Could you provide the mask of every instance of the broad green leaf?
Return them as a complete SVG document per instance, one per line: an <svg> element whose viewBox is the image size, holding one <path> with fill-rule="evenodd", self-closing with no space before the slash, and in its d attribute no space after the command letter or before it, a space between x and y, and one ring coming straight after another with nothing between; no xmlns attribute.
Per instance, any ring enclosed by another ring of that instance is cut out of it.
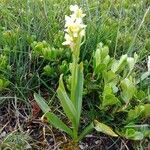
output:
<svg viewBox="0 0 150 150"><path fill-rule="evenodd" d="M105 124L101 123L96 120L94 120L94 128L99 132L101 132L114 137L118 137L118 136L110 127Z"/></svg>
<svg viewBox="0 0 150 150"><path fill-rule="evenodd" d="M85 126L85 130L84 128L79 137L79 141L83 139L81 138L83 138L94 129L94 125L93 122L91 123L86 127Z"/></svg>
<svg viewBox="0 0 150 150"><path fill-rule="evenodd" d="M111 84L105 84L103 94L103 96L110 94L112 94L112 89Z"/></svg>
<svg viewBox="0 0 150 150"><path fill-rule="evenodd" d="M0 57L0 70L4 70L8 68L8 57L5 55L1 54Z"/></svg>
<svg viewBox="0 0 150 150"><path fill-rule="evenodd" d="M121 72L125 67L127 59L127 53L126 55L122 55L120 59L121 60L116 60L112 65L111 71L112 70L115 74L117 72Z"/></svg>
<svg viewBox="0 0 150 150"><path fill-rule="evenodd" d="M143 112L145 108L143 107L145 106L136 106L135 109L133 109L129 110L127 120L130 121L131 121L137 118L142 115Z"/></svg>
<svg viewBox="0 0 150 150"><path fill-rule="evenodd" d="M118 98L114 95L114 92L117 92L118 88L116 86L116 81L114 80L116 77L115 73L111 72L113 71L105 72L104 70L103 77L104 75L105 84L104 88L103 95L102 107L105 108L105 107L110 105L114 105L118 103L119 103L119 102Z"/></svg>
<svg viewBox="0 0 150 150"><path fill-rule="evenodd" d="M47 105L45 101L39 94L35 93L34 94L34 98L36 102L37 102L39 106L42 110L44 113L51 111L50 110L49 106Z"/></svg>
<svg viewBox="0 0 150 150"><path fill-rule="evenodd" d="M110 82L116 78L116 74L114 72L110 71L106 72L107 71L103 71L103 76L105 83L106 83Z"/></svg>
<svg viewBox="0 0 150 150"><path fill-rule="evenodd" d="M9 80L3 78L1 79L0 77L0 91L1 91L7 87L10 83Z"/></svg>
<svg viewBox="0 0 150 150"><path fill-rule="evenodd" d="M99 47L100 49L101 60L103 61L108 55L109 51L109 48L106 46L102 46L104 47Z"/></svg>
<svg viewBox="0 0 150 150"><path fill-rule="evenodd" d="M150 104L145 104L144 107L143 116L146 117L150 117Z"/></svg>
<svg viewBox="0 0 150 150"><path fill-rule="evenodd" d="M133 109L129 110L127 120L130 121L131 121L138 118L139 117L149 117L150 115L150 104L144 104L146 105L141 105L137 106Z"/></svg>
<svg viewBox="0 0 150 150"><path fill-rule="evenodd" d="M101 50L97 48L94 54L94 59L93 57L94 61L94 67L96 70L97 66L101 63L100 51Z"/></svg>
<svg viewBox="0 0 150 150"><path fill-rule="evenodd" d="M94 70L94 74L99 74L103 72L105 69L106 71L106 65L101 63L101 64L98 65Z"/></svg>
<svg viewBox="0 0 150 150"><path fill-rule="evenodd" d="M133 70L138 58L138 56L135 52L134 55L134 59L133 57L129 57L128 56L127 61L129 68L129 72L131 72Z"/></svg>
<svg viewBox="0 0 150 150"><path fill-rule="evenodd" d="M75 108L72 102L68 96L65 89L63 82L62 76L61 74L59 81L59 86L57 90L58 97L60 101L64 111L67 116L72 122L72 123L76 123L77 113Z"/></svg>
<svg viewBox="0 0 150 150"><path fill-rule="evenodd" d="M142 140L144 137L143 133L135 130L136 129L131 128L130 129L126 129L125 137L128 139L137 140Z"/></svg>
<svg viewBox="0 0 150 150"><path fill-rule="evenodd" d="M141 101L147 97L146 93L145 92L141 90L137 90L136 93L135 97L139 100L141 100Z"/></svg>
<svg viewBox="0 0 150 150"><path fill-rule="evenodd" d="M116 93L118 89L116 86L116 81L112 81L114 82L107 83L105 84L103 94L103 98L105 98L107 94L108 95L114 95L113 97L115 97L115 96L114 93ZM108 97L109 99L109 96Z"/></svg>
<svg viewBox="0 0 150 150"><path fill-rule="evenodd" d="M65 132L71 136L72 138L73 134L72 130L68 127L67 126L67 125L62 122L54 113L48 112L44 114L44 118L45 116L47 118L49 123L50 123L56 128Z"/></svg>
<svg viewBox="0 0 150 150"><path fill-rule="evenodd" d="M94 68L96 68L101 62L101 53L102 43L99 43L96 49L94 56Z"/></svg>
<svg viewBox="0 0 150 150"><path fill-rule="evenodd" d="M95 74L103 72L101 71L105 69L106 69L107 66L110 60L110 56L108 55L109 51L109 48L107 46L103 46L103 44L101 43L99 43L96 50L94 54L94 72Z"/></svg>
<svg viewBox="0 0 150 150"><path fill-rule="evenodd" d="M127 60L130 72L131 71L132 71L134 67L135 63L134 58L130 57L128 57Z"/></svg>
<svg viewBox="0 0 150 150"><path fill-rule="evenodd" d="M131 100L134 95L136 91L136 88L134 84L130 79L126 78L125 79L121 81L122 94L121 92L123 100L127 103Z"/></svg>
<svg viewBox="0 0 150 150"><path fill-rule="evenodd" d="M116 98L114 94L107 94L109 95L105 95L103 98L102 105L102 107L104 107L117 104L118 102L119 104L119 101L117 97Z"/></svg>
<svg viewBox="0 0 150 150"><path fill-rule="evenodd" d="M137 131L142 133L144 137L150 137L150 125L146 124L137 124L139 125L134 124L130 124L126 126L125 127L124 129L127 134L127 131L133 130L134 132L138 132Z"/></svg>
<svg viewBox="0 0 150 150"><path fill-rule="evenodd" d="M108 54L103 60L103 64L105 64L107 66L110 61L110 56Z"/></svg>
<svg viewBox="0 0 150 150"><path fill-rule="evenodd" d="M55 72L54 71L54 67L53 69L50 65L46 65L43 69L44 71L43 75L44 74L48 76L50 76L54 74Z"/></svg>

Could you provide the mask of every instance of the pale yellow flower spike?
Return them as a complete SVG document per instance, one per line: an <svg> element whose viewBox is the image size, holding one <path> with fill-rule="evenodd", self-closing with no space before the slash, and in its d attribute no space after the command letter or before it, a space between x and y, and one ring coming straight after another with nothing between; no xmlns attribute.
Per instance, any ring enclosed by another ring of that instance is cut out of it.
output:
<svg viewBox="0 0 150 150"><path fill-rule="evenodd" d="M69 45L71 47L77 43L74 42L78 41L75 39L79 38L82 39L85 35L85 31L86 25L83 24L83 20L82 20L85 15L84 13L83 15L82 9L77 6L79 5L72 5L71 4L70 9L73 13L69 16L65 16L65 39L66 41L61 44L65 45Z"/></svg>

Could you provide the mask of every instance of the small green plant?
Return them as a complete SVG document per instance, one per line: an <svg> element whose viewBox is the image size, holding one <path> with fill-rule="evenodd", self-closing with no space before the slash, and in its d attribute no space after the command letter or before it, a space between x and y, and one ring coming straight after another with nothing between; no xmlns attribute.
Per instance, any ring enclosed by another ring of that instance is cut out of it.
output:
<svg viewBox="0 0 150 150"><path fill-rule="evenodd" d="M40 74L48 77L51 77L52 79L57 78L59 77L61 73L66 74L68 73L69 67L69 63L65 60L62 61L62 64L61 61L64 57L68 57L66 53L66 51L61 48L56 48L52 47L45 41L39 42L35 41L31 43L31 46L33 50L33 59L35 55L36 59L37 58L42 58L44 67L43 65L42 68L43 66L42 74ZM38 59L40 60L42 59Z"/></svg>
<svg viewBox="0 0 150 150"><path fill-rule="evenodd" d="M138 85L139 83L145 79L150 75L149 67L149 57L148 60L148 71L142 74L139 80L137 74L136 76L135 68L135 64L136 64L138 60L138 56L135 52L134 57L130 57L126 54L121 56L122 57L118 60L109 56L109 48L101 43L99 44L98 44L97 48L94 54L94 71L93 76L100 82L100 86L101 90L99 93L100 103L99 109L100 109L101 114L105 114L108 118L105 120L115 120L113 124L117 123L118 118L123 115L124 117L120 123L119 126L121 127L116 128L116 132L120 135L130 139L136 140L140 140L144 138L150 136L149 127L147 124L141 125L137 127L136 123L138 123L142 118L150 115L150 105L148 104L148 100L143 100L147 98L145 93ZM142 126L146 126L147 127L143 130ZM118 117L117 119L116 117L117 115ZM110 114L107 113L109 112Z"/></svg>
<svg viewBox="0 0 150 150"><path fill-rule="evenodd" d="M8 63L8 59L6 55L1 54L0 57L0 91L1 91L6 88L9 84L9 81L7 77L7 75L8 77L7 72L10 71L10 65Z"/></svg>
<svg viewBox="0 0 150 150"><path fill-rule="evenodd" d="M18 150L29 149L31 148L31 144L30 146L29 141L31 141L31 139L28 134L24 133L20 133L20 132L15 131L11 133L6 136L3 140L0 145L0 149L5 150Z"/></svg>
<svg viewBox="0 0 150 150"><path fill-rule="evenodd" d="M54 47L52 47L45 41L40 42L34 41L31 45L32 49L33 47L33 52L37 55L44 58L45 60L49 60L50 61L54 60L61 55L61 51L63 50L59 49L55 49Z"/></svg>

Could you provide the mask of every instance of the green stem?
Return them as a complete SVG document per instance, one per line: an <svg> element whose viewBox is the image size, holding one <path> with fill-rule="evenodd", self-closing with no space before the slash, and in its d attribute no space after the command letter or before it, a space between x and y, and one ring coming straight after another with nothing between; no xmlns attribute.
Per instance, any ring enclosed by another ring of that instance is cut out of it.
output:
<svg viewBox="0 0 150 150"><path fill-rule="evenodd" d="M81 40L77 41L77 43L73 49L72 47L72 59L73 59L71 71L72 74L71 79L71 100L73 103L77 111L77 100L75 95L76 95L77 86L78 78L77 80L78 65L80 50L80 41ZM73 125L73 131L74 141L77 141L78 139L78 127L79 123L77 119L76 120L76 121Z"/></svg>
<svg viewBox="0 0 150 150"><path fill-rule="evenodd" d="M78 82L76 78L77 76L78 63L79 59L80 49L80 44L77 44L72 50L72 56L73 62L72 63L72 67L71 74L72 72L71 81L71 99L76 109L77 108L76 101L78 101L74 98L76 98L75 93L76 95L76 90L77 82Z"/></svg>
<svg viewBox="0 0 150 150"><path fill-rule="evenodd" d="M75 127L73 129L73 138L74 142L77 142L78 140L78 129L79 128Z"/></svg>
<svg viewBox="0 0 150 150"><path fill-rule="evenodd" d="M77 64L77 59L74 55L72 66L72 74L71 89L71 99L76 109L76 99L75 99L76 85L77 84L76 81L77 83L76 76L78 67L77 69L78 62ZM78 136L77 134L78 132L78 127L77 120L76 122L73 126L74 141L76 141Z"/></svg>

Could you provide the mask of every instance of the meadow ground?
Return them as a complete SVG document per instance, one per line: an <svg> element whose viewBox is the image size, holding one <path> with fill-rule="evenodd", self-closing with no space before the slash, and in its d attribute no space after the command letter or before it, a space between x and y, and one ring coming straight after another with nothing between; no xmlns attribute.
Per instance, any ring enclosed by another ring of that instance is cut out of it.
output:
<svg viewBox="0 0 150 150"><path fill-rule="evenodd" d="M146 150L150 149L149 136L150 138L150 123L149 119L150 113L150 57L148 62L148 56L150 56L150 0L52 0L0 0L0 149L10 149L14 150L33 149L75 149L74 143L68 135L52 126L46 119L41 120L43 113L35 100L34 93L40 94L48 105L51 112L53 112L70 127L71 123L65 115L58 98L57 90L59 85L59 76L63 74L66 90L70 94L70 64L72 61L72 54L69 47L61 45L65 41L64 36L65 16L70 14L69 5L78 4L86 15L83 20L86 25L86 35L80 49L80 62L83 62L84 72L84 76L83 101L79 132L81 132L88 124L94 120L98 120L108 125L119 137L111 137L112 133L105 132L109 128L101 127L101 132L98 132L94 129L81 140L76 148L88 150L126 150L130 149L141 150ZM101 61L97 56L101 55ZM101 49L101 54L97 51ZM106 52L102 54L102 49ZM110 59L106 66L108 58ZM101 63L97 66L97 62Z"/></svg>

